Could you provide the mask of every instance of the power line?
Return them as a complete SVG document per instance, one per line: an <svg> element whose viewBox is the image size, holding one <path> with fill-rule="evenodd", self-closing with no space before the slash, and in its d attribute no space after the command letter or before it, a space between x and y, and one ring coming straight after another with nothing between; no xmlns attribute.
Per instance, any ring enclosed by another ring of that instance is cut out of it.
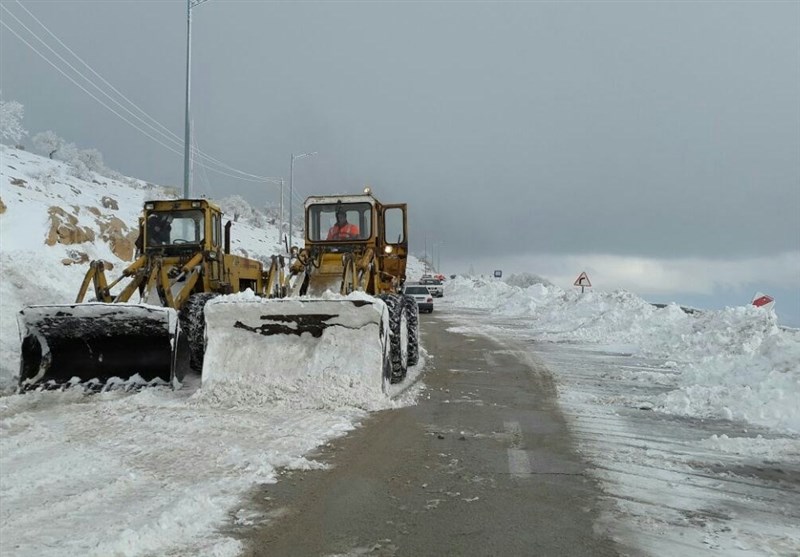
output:
<svg viewBox="0 0 800 557"><path fill-rule="evenodd" d="M171 146L162 142L159 138L154 137L120 114L102 100L97 97L51 61L26 40L22 37L4 21L0 20L0 24L13 34L44 60L96 101L127 123L148 137L161 145L167 149L177 154L182 155L182 153Z"/></svg>
<svg viewBox="0 0 800 557"><path fill-rule="evenodd" d="M137 110L155 123L156 127L146 121L115 99L88 77L66 60L6 7L1 4L0 5L14 20L32 35L60 60L107 98L137 120L152 130L183 148L183 141L176 135L128 98L104 78L54 34L49 28L16 0L21 8L27 13L63 47L86 67L105 84ZM166 148L180 154L131 122L99 99L82 86L7 25L3 22L4 26L41 57L90 96L128 124ZM263 181L265 177L245 172L235 168L195 148L197 156L211 163L231 171L236 174L228 173L212 167L208 167L198 160L198 165L223 175L246 181Z"/></svg>
<svg viewBox="0 0 800 557"><path fill-rule="evenodd" d="M168 150L178 155L183 156L182 152L177 150L138 126L96 96L50 60L13 29L8 26L6 22L0 20L0 24L13 34L44 60L92 98L118 117L143 134ZM251 182L264 182L264 178L246 178L198 163L198 165L209 171L236 179Z"/></svg>
<svg viewBox="0 0 800 557"><path fill-rule="evenodd" d="M52 37L65 49L88 69L106 85L141 113L148 118L164 131L164 135L168 135L176 139L178 143L182 146L183 143L179 137L138 106L110 83L82 58L76 53L57 36L40 20L18 0L15 0L17 4ZM23 25L18 18L11 14L16 20L32 34L36 36L34 32ZM44 44L43 40L37 36L38 39ZM90 80L81 74L84 79ZM73 68L77 72L79 72Z"/></svg>

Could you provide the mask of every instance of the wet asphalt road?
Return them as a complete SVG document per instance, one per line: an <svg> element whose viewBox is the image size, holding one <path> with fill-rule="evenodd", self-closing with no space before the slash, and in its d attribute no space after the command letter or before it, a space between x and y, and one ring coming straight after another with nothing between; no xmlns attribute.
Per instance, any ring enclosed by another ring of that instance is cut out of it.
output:
<svg viewBox="0 0 800 557"><path fill-rule="evenodd" d="M447 323L427 314L421 318L423 344L431 356L421 380L426 387L417 405L373 414L357 430L313 456L331 465L326 471L285 472L278 483L257 488L246 505L268 519L258 525L233 527L231 533L246 544L245 556L439 556L618 555L615 545L593 527L601 493L575 452L572 439L557 404L554 383L545 369L529 358L523 358L488 339L469 337L446 331Z"/></svg>

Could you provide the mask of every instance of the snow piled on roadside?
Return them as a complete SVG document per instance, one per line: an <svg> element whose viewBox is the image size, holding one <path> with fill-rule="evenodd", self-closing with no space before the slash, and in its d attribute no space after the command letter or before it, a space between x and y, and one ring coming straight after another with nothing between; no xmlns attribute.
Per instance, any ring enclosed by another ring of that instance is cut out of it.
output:
<svg viewBox="0 0 800 557"><path fill-rule="evenodd" d="M731 307L720 310L687 313L674 304L659 309L630 292L565 291L556 286L536 284L523 289L495 279L458 277L446 283L446 302L460 308L490 310L495 315L524 319L529 326L528 333L543 341L593 344L662 360L664 368L678 374L677 388L659 397L655 409L670 414L740 420L788 432L800 432L800 330L779 327L774 311L751 306Z"/></svg>

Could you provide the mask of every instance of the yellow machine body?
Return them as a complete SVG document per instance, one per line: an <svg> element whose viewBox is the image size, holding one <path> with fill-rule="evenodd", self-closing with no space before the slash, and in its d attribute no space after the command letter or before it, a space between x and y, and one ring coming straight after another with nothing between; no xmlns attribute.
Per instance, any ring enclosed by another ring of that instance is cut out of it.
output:
<svg viewBox="0 0 800 557"><path fill-rule="evenodd" d="M263 295L281 279L280 262L276 257L267 271L261 262L230 254L230 223L223 228L223 214L219 207L204 199L147 201L139 221L140 234L137 243L137 258L111 282L106 276L106 263L99 259L91 262L73 304L25 307L18 316L22 345L19 385L22 390L73 383L93 382L103 385L112 380L124 382L134 377L144 383L180 381L187 369L186 360L202 358L203 306L212 295L235 293L249 289ZM84 300L90 293L94 295L91 303Z"/></svg>

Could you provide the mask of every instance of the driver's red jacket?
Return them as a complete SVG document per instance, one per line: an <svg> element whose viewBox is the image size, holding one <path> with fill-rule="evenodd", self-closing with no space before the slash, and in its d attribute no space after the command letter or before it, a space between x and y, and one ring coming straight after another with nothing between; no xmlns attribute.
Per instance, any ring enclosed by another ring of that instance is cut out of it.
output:
<svg viewBox="0 0 800 557"><path fill-rule="evenodd" d="M347 223L341 227L337 224L330 228L327 238L327 240L337 240L356 239L359 235L359 228L354 224Z"/></svg>

